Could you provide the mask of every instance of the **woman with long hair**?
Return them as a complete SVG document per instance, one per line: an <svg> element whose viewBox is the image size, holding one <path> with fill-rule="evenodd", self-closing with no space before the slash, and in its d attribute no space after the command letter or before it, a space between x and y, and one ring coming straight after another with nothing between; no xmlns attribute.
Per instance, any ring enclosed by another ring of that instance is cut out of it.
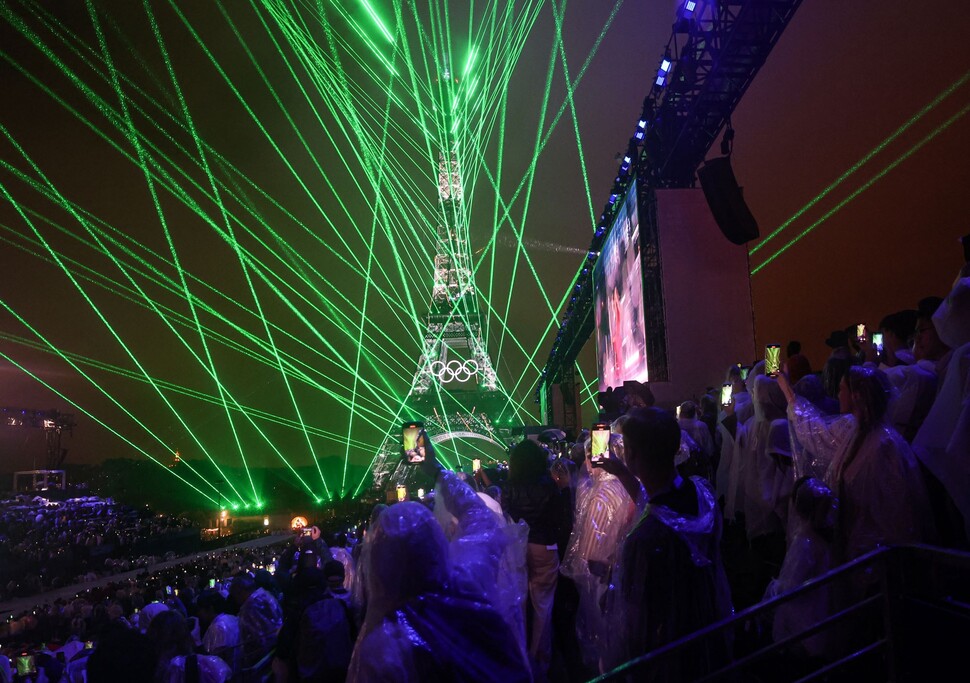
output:
<svg viewBox="0 0 970 683"><path fill-rule="evenodd" d="M527 553L529 604L532 626L528 636L529 654L536 680L545 680L551 659L552 643L552 610L559 570L558 544L563 517L561 493L549 473L548 453L537 441L525 439L513 447L509 460L509 476L502 495L502 506L516 523L523 519L529 526Z"/></svg>
<svg viewBox="0 0 970 683"><path fill-rule="evenodd" d="M911 448L886 419L892 390L883 372L870 367L853 366L848 368L840 384L839 398L841 417L828 419L808 401L795 395L786 379L779 380L789 402L788 414L792 429L801 443L808 445L815 455L829 460L824 481L840 499L840 512L836 532L836 550L842 561L850 560L883 545L930 541L933 533L929 502L919 466Z"/></svg>

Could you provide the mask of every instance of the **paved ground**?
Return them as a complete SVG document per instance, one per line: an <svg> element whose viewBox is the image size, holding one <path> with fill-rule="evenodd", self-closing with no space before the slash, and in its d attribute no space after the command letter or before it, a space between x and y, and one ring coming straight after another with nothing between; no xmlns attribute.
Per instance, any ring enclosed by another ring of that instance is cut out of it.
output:
<svg viewBox="0 0 970 683"><path fill-rule="evenodd" d="M265 536L245 542L157 563L148 567L102 577L90 582L74 584L44 593L0 603L0 617L5 617L9 614L16 615L42 604L55 601L60 598L72 597L85 590L133 578L146 571L153 572L191 562L200 557L246 548L256 548L285 543L292 538L292 534L286 534Z"/></svg>

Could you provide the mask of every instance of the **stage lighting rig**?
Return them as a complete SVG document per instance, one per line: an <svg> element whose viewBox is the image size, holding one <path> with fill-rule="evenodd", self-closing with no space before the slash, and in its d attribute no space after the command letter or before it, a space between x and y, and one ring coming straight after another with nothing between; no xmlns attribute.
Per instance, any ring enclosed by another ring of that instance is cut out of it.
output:
<svg viewBox="0 0 970 683"><path fill-rule="evenodd" d="M635 175L644 191L665 188L691 188L696 184L696 171L724 127L729 126L722 142L730 152L733 135L728 119L801 4L801 0L730 0L714 3L701 0L686 0L678 6L675 23L656 74L645 97L641 113L610 192L609 199L595 227L582 273L572 285L571 311L565 316L536 390L536 403L566 373L593 330L592 282L588 275L589 266L595 263L611 227L619 199Z"/></svg>

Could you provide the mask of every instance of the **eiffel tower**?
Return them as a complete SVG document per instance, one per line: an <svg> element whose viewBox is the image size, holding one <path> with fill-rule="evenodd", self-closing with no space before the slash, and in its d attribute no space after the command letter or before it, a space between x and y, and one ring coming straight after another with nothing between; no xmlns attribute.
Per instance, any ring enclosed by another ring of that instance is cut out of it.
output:
<svg viewBox="0 0 970 683"><path fill-rule="evenodd" d="M439 223L437 227L431 302L428 312L422 316L424 335L422 350L410 392L409 405L424 420L427 433L433 442L453 437L478 438L504 448L504 432L495 428L491 418L502 408L504 398L498 388L497 376L483 340L481 318L473 276L468 221L464 205L460 163L457 150L451 149L438 154ZM401 483L408 485L415 481L415 469L401 461L399 433L395 431L384 443L372 466L374 489L386 491Z"/></svg>

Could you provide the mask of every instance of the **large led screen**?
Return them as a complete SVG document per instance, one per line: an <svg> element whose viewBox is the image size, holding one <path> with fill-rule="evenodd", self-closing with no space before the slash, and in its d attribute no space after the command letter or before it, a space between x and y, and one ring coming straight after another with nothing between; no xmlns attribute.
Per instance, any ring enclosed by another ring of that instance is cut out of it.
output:
<svg viewBox="0 0 970 683"><path fill-rule="evenodd" d="M604 391L609 387L619 387L627 380L648 381L643 295L643 284L636 181L632 181L594 268L595 321L599 380L599 390Z"/></svg>

